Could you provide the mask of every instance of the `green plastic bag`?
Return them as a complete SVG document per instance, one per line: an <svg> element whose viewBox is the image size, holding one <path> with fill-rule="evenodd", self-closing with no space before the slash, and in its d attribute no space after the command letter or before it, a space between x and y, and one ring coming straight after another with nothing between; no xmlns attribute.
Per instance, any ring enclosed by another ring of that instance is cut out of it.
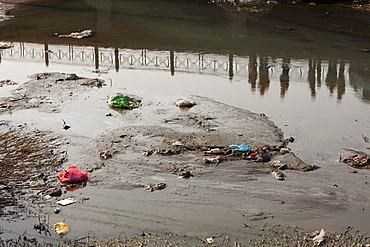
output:
<svg viewBox="0 0 370 247"><path fill-rule="evenodd" d="M122 94L118 94L109 98L108 104L110 107L115 108L132 109L138 107L138 103L130 97L126 95Z"/></svg>

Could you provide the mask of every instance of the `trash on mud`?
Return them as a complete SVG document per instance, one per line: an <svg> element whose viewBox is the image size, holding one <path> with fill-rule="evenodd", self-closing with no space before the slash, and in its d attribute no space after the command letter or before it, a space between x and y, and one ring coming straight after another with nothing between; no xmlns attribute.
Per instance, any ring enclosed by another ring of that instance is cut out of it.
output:
<svg viewBox="0 0 370 247"><path fill-rule="evenodd" d="M156 190L162 190L166 188L167 186L167 184L165 183L161 183L157 184L152 184L146 185L144 186L145 190L152 192Z"/></svg>
<svg viewBox="0 0 370 247"><path fill-rule="evenodd" d="M230 149L231 148L236 151L246 152L250 150L251 148L248 146L244 144L240 144L242 145L230 145Z"/></svg>
<svg viewBox="0 0 370 247"><path fill-rule="evenodd" d="M59 188L51 188L47 189L37 192L37 195L44 196L44 197L48 196L52 197L54 197L52 196L57 197L62 195L62 190Z"/></svg>
<svg viewBox="0 0 370 247"><path fill-rule="evenodd" d="M281 154L285 154L290 152L290 149L288 148L281 148L280 151Z"/></svg>
<svg viewBox="0 0 370 247"><path fill-rule="evenodd" d="M320 229L322 230L318 233L317 231L316 233L317 235L311 239L313 240L311 241L314 241L314 244L318 245L318 246L325 242L326 235L326 231L325 233L324 229Z"/></svg>
<svg viewBox="0 0 370 247"><path fill-rule="evenodd" d="M100 158L104 160L106 160L110 158L112 158L113 154L108 150L103 150L105 151L101 151L99 154Z"/></svg>
<svg viewBox="0 0 370 247"><path fill-rule="evenodd" d="M177 140L173 142L172 145L175 146L184 146L184 144L180 141Z"/></svg>
<svg viewBox="0 0 370 247"><path fill-rule="evenodd" d="M65 120L62 119L63 123L62 129L67 130L71 128L71 126L67 125L67 122L66 124Z"/></svg>
<svg viewBox="0 0 370 247"><path fill-rule="evenodd" d="M273 177L278 180L282 180L281 181L285 180L286 175L280 171L272 171L271 173L272 177Z"/></svg>
<svg viewBox="0 0 370 247"><path fill-rule="evenodd" d="M271 157L267 150L265 148L256 151L252 153L248 156L248 159L254 160L258 162L267 162L271 160Z"/></svg>
<svg viewBox="0 0 370 247"><path fill-rule="evenodd" d="M158 150L157 149L156 154L165 155L173 155L180 154L181 152L181 150L175 150L165 149L161 149L163 150Z"/></svg>
<svg viewBox="0 0 370 247"><path fill-rule="evenodd" d="M179 171L178 174L179 178L185 178L189 179L190 177L194 177L194 175L191 171L185 170L181 170L183 171Z"/></svg>
<svg viewBox="0 0 370 247"><path fill-rule="evenodd" d="M67 35L61 35L57 33L54 34L54 36L56 36L60 38L68 37L73 38L80 39L91 36L92 34L92 30L80 30L82 31L73 32Z"/></svg>
<svg viewBox="0 0 370 247"><path fill-rule="evenodd" d="M155 152L152 150L147 150L140 152L145 156L149 156L153 154Z"/></svg>
<svg viewBox="0 0 370 247"><path fill-rule="evenodd" d="M288 166L280 161L281 160L276 160L270 163L272 167L273 166L275 168L280 169L278 170L283 170L288 169Z"/></svg>
<svg viewBox="0 0 370 247"><path fill-rule="evenodd" d="M57 201L57 204L64 206L66 206L74 203L77 202L75 199L71 198L67 198L59 201Z"/></svg>
<svg viewBox="0 0 370 247"><path fill-rule="evenodd" d="M189 99L181 99L179 100L175 103L177 107L192 107L196 104L193 100Z"/></svg>
<svg viewBox="0 0 370 247"><path fill-rule="evenodd" d="M85 173L83 172L78 168L74 166L70 166L64 171L59 173L58 176L59 179L61 183L66 184L81 183L85 183L85 185L88 181L88 174L86 171Z"/></svg>
<svg viewBox="0 0 370 247"><path fill-rule="evenodd" d="M203 158L204 163L207 164L219 164L221 161L221 157L219 156L214 157L216 158Z"/></svg>
<svg viewBox="0 0 370 247"><path fill-rule="evenodd" d="M223 150L219 148L213 148L215 149L211 149L207 151L204 152L207 154L224 154Z"/></svg>
<svg viewBox="0 0 370 247"><path fill-rule="evenodd" d="M11 122L10 120L0 120L0 125L5 125Z"/></svg>
<svg viewBox="0 0 370 247"><path fill-rule="evenodd" d="M85 182L82 182L78 183L72 183L74 184L68 183L63 183L65 186L65 190L68 191L75 191L86 186L86 183Z"/></svg>
<svg viewBox="0 0 370 247"><path fill-rule="evenodd" d="M7 49L12 48L15 46L13 44L1 43L0 44L0 49Z"/></svg>
<svg viewBox="0 0 370 247"><path fill-rule="evenodd" d="M55 223L54 226L54 230L58 235L65 234L69 231L69 229L68 225L63 222L57 222L59 223Z"/></svg>
<svg viewBox="0 0 370 247"><path fill-rule="evenodd" d="M211 236L210 238L207 238L206 240L208 244L212 244L216 242L214 240Z"/></svg>
<svg viewBox="0 0 370 247"><path fill-rule="evenodd" d="M122 94L118 94L109 98L108 105L113 108L131 109L139 107L139 105L137 101L126 95Z"/></svg>
<svg viewBox="0 0 370 247"><path fill-rule="evenodd" d="M52 211L56 214L59 214L61 210L61 209L57 207L58 208L56 208Z"/></svg>
<svg viewBox="0 0 370 247"><path fill-rule="evenodd" d="M370 168L370 157L366 155L360 155L356 154L342 160L342 162L343 162L355 168Z"/></svg>

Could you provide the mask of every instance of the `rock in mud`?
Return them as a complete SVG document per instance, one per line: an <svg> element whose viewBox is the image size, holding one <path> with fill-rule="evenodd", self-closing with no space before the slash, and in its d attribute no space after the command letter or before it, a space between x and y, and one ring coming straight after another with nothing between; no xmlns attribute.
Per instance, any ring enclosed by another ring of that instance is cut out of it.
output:
<svg viewBox="0 0 370 247"><path fill-rule="evenodd" d="M293 170L306 172L308 171L312 171L319 168L318 166L309 164L303 161L293 153L291 152L290 152L283 155L279 156L278 157L280 161L281 162L287 165L287 168Z"/></svg>

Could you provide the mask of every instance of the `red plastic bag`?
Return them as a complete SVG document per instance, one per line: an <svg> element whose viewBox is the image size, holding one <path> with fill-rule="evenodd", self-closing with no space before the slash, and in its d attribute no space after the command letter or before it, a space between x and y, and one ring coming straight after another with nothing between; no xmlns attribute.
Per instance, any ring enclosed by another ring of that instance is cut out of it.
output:
<svg viewBox="0 0 370 247"><path fill-rule="evenodd" d="M60 172L58 175L58 177L61 183L65 184L82 183L87 183L88 179L88 174L87 172L83 173L80 169L75 167L76 166L71 166L67 168L66 171Z"/></svg>

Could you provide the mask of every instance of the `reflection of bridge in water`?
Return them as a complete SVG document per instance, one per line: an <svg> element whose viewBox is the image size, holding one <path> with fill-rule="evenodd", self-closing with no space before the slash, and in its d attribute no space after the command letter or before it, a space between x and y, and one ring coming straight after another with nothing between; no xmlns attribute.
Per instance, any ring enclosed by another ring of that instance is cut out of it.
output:
<svg viewBox="0 0 370 247"><path fill-rule="evenodd" d="M357 92L359 88L363 89L367 82L360 81L361 87L357 86L358 82L354 81L352 69L349 63L342 60L299 59L283 58L274 58L252 54L248 56L238 56L231 54L226 55L168 51L163 51L140 49L126 49L63 45L54 45L27 43L17 43L10 49L0 51L0 62L4 60L23 61L43 63L47 66L51 64L64 64L82 66L96 71L110 69L120 70L133 69L155 70L168 71L173 75L177 72L202 74L225 77L231 80L246 81L250 83L252 91L258 91L262 96L268 89L271 81L280 81L280 94L283 98L289 87L290 81L297 82L306 81L311 91L311 96L315 98L317 89L325 84L331 94L336 92L338 101L344 96L346 84L350 84ZM360 92L362 98L366 100L366 93Z"/></svg>

